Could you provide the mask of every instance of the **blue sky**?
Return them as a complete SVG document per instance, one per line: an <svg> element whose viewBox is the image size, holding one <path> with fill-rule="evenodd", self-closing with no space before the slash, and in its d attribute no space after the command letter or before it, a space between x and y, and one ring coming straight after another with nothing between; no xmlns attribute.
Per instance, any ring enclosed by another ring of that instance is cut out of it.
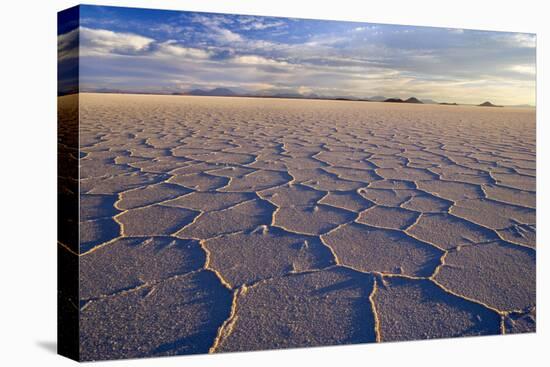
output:
<svg viewBox="0 0 550 367"><path fill-rule="evenodd" d="M197 88L225 87L244 92L265 93L297 92L304 94L313 93L330 96L350 95L360 97L379 95L405 98L410 96L463 103L478 103L488 100L501 104L535 104L535 36L531 34L375 24L367 23L232 15L94 6L80 6L80 69L81 91L104 88L151 92L179 92ZM59 29L60 52L77 33L64 27Z"/></svg>

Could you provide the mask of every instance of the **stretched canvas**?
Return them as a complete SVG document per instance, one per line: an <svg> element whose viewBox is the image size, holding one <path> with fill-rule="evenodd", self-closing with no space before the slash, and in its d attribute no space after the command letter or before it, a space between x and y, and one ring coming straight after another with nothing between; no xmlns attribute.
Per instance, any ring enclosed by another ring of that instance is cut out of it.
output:
<svg viewBox="0 0 550 367"><path fill-rule="evenodd" d="M58 211L59 353L83 361L290 348L535 332L536 203L535 34L459 29L81 5L58 13Z"/></svg>

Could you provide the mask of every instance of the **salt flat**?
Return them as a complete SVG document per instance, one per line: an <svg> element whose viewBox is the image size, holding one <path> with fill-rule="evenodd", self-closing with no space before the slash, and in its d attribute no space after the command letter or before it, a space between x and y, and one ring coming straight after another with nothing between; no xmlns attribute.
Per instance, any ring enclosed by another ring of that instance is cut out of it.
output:
<svg viewBox="0 0 550 367"><path fill-rule="evenodd" d="M80 94L81 342L81 358L88 360L406 340L535 331L535 233L535 113L532 109L279 99L97 94Z"/></svg>

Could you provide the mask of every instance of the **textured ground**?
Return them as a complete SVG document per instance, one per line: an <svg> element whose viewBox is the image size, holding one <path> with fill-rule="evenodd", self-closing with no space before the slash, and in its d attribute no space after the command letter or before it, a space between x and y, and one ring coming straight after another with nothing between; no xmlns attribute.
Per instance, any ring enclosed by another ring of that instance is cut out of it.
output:
<svg viewBox="0 0 550 367"><path fill-rule="evenodd" d="M535 111L522 109L354 102L204 97L104 95L81 95L80 184L81 214L81 353L85 360L419 339L535 331Z"/></svg>

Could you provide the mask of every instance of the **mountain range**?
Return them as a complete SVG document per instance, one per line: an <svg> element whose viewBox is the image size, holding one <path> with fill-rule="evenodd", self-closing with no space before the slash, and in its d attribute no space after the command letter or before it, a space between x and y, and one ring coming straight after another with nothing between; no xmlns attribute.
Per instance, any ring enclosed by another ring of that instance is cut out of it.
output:
<svg viewBox="0 0 550 367"><path fill-rule="evenodd" d="M401 103L409 103L420 104L424 103L415 97L410 97L409 99L403 100L399 98L391 98L384 100L384 102Z"/></svg>
<svg viewBox="0 0 550 367"><path fill-rule="evenodd" d="M457 103L442 102L438 102L431 99L419 99L415 97L411 97L404 99L395 97L389 98L379 95L368 97L359 97L346 95L340 96L326 96L313 93L302 94L294 91L282 90L263 90L255 92L249 92L242 89L238 91L223 87L219 87L211 89L193 89L188 91L178 92L161 92L157 93L151 92L128 91L116 89L101 88L90 90L81 90L81 92L110 93L135 94L161 94L184 95L195 96L246 97L269 98L311 99L336 100L356 101L379 102L423 104L458 105ZM487 101L477 106L488 107L503 107ZM533 107L532 105L522 105L508 106L511 107Z"/></svg>
<svg viewBox="0 0 550 367"><path fill-rule="evenodd" d="M195 89L185 93L175 93L173 94L182 95L205 96L235 96L238 94L236 93L230 89L226 88L216 88L209 90Z"/></svg>
<svg viewBox="0 0 550 367"><path fill-rule="evenodd" d="M239 93L227 88L215 88L210 90L200 89L193 89L186 92L174 92L173 95L209 96L231 96L254 97L277 98L304 99L316 99L339 100L362 101L388 102L407 103L438 103L432 100L420 100L415 97L411 97L405 100L398 98L389 98L382 96L376 96L363 98L352 96L324 96L313 93L304 94L290 91L275 91L265 90L253 93Z"/></svg>

